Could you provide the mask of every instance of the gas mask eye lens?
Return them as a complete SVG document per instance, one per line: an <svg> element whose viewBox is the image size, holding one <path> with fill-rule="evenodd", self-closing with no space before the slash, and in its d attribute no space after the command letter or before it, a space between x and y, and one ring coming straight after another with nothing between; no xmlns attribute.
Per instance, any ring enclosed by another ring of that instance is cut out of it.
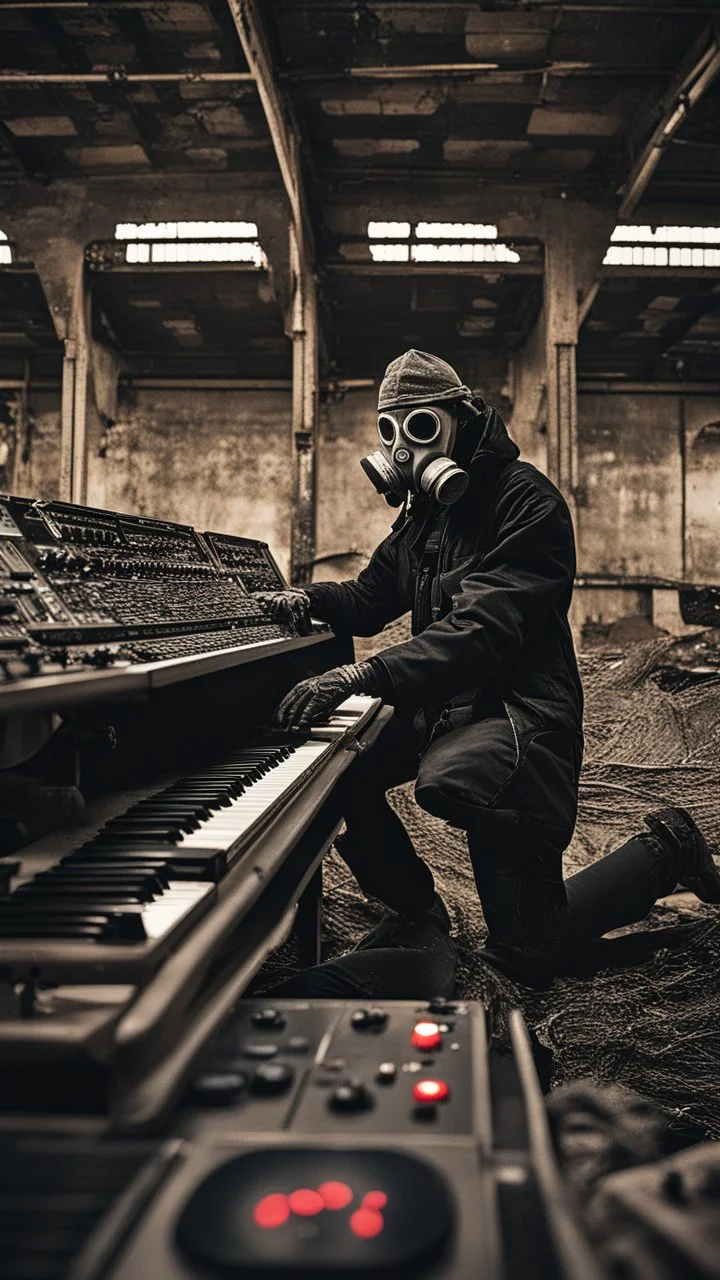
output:
<svg viewBox="0 0 720 1280"><path fill-rule="evenodd" d="M393 444L395 439L396 425L394 420L388 415L381 415L378 419L377 427L379 436L383 444L389 447Z"/></svg>
<svg viewBox="0 0 720 1280"><path fill-rule="evenodd" d="M427 410L417 410L408 415L403 425L403 432L407 439L418 444L428 444L437 438L441 429L441 422L437 415Z"/></svg>

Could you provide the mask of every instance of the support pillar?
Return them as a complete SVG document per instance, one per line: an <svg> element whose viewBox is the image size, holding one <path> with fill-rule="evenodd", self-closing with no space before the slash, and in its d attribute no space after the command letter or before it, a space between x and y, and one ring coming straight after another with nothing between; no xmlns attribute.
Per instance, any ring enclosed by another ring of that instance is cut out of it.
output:
<svg viewBox="0 0 720 1280"><path fill-rule="evenodd" d="M290 575L293 585L302 586L311 582L315 550L316 490L316 454L318 407L318 320L315 282L310 266L301 260L293 223L290 232L294 287L291 330L293 365L292 396L292 430L294 449L293 512L291 534L291 564Z"/></svg>
<svg viewBox="0 0 720 1280"><path fill-rule="evenodd" d="M60 499L85 505L87 498L88 452L88 408L90 387L89 332L89 302L84 269L81 263L74 293L67 335L64 340L64 348L62 372L60 477Z"/></svg>
<svg viewBox="0 0 720 1280"><path fill-rule="evenodd" d="M90 299L84 257L84 244L75 238L54 237L40 224L36 239L26 238L26 246L33 261L45 295L58 338L63 342L60 450L60 476L59 495L62 500L84 504L87 498L88 450L88 427L90 407L92 403L90 345Z"/></svg>
<svg viewBox="0 0 720 1280"><path fill-rule="evenodd" d="M572 508L578 480L578 424L576 362L578 330L578 309L577 244L567 216L556 221L548 233L545 244L545 295L547 394L547 474L561 490Z"/></svg>

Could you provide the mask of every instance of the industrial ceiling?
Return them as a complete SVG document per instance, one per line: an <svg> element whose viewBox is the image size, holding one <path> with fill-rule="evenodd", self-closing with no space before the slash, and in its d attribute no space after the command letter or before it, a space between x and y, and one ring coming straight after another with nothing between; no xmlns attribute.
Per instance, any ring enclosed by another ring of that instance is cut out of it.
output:
<svg viewBox="0 0 720 1280"><path fill-rule="evenodd" d="M591 202L612 209L655 125L663 98L717 13L714 3L601 0L583 3L526 2L462 3L265 0L262 10L280 92L296 119L316 250L324 335L323 373L327 378L372 376L405 345L428 347L462 363L496 368L527 340L542 300L542 234L532 226L532 209L543 198ZM0 6L0 203L21 188L45 192L79 182L97 191L119 183L141 195L159 181L178 192L178 217L213 218L213 186L237 182L237 217L253 218L256 193L282 193L275 153L257 88L248 69L227 0L68 1L59 3L6 3ZM270 271L209 264L131 270L125 265L98 273L93 288L96 326L121 352L131 374L288 378L291 356ZM713 378L720 346L719 271L607 268L581 334L580 377ZM716 79L664 148L634 222L665 219L716 222L720 180L720 82ZM373 261L365 235L375 214L418 221L432 207L468 219L477 205L488 218L496 203L498 233L520 256L520 264L400 267ZM30 358L49 371L58 343L31 263L20 255L0 273L0 349L12 363Z"/></svg>

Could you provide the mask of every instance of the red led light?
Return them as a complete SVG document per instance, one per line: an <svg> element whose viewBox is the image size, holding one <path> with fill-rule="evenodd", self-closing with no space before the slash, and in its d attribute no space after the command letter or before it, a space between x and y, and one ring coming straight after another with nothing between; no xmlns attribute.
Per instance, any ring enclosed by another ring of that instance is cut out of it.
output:
<svg viewBox="0 0 720 1280"><path fill-rule="evenodd" d="M369 1239L377 1235L383 1230L384 1220L381 1213L375 1209L363 1207L355 1211L350 1218L350 1226L353 1233L360 1238Z"/></svg>
<svg viewBox="0 0 720 1280"><path fill-rule="evenodd" d="M321 1212L325 1208L324 1200L318 1192L310 1189L297 1189L290 1194L288 1198L290 1210L300 1216L313 1216Z"/></svg>
<svg viewBox="0 0 720 1280"><path fill-rule="evenodd" d="M277 1193L264 1196L253 1208L253 1219L256 1225L265 1229L277 1228L285 1223L290 1215L290 1207L287 1195Z"/></svg>
<svg viewBox="0 0 720 1280"><path fill-rule="evenodd" d="M420 1081L415 1084L413 1088L413 1098L419 1102L441 1102L446 1100L449 1096L449 1087L445 1081L430 1079Z"/></svg>
<svg viewBox="0 0 720 1280"><path fill-rule="evenodd" d="M341 1210L348 1206L353 1198L353 1192L347 1184L339 1181L329 1181L320 1185L317 1189L317 1193L321 1197L324 1207L329 1210Z"/></svg>
<svg viewBox="0 0 720 1280"><path fill-rule="evenodd" d="M387 1205L388 1198L385 1192L381 1190L374 1190L365 1194L362 1203L362 1207L366 1209L381 1210Z"/></svg>
<svg viewBox="0 0 720 1280"><path fill-rule="evenodd" d="M416 1024L412 1033L411 1040L414 1047L421 1050L432 1050L438 1048L442 1045L442 1036L440 1032L439 1026L436 1022L424 1021Z"/></svg>

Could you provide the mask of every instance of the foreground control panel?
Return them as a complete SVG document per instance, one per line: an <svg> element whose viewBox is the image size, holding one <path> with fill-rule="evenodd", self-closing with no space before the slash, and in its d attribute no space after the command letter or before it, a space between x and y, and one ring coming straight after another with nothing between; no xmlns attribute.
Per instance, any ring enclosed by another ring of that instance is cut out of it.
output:
<svg viewBox="0 0 720 1280"><path fill-rule="evenodd" d="M410 1133L472 1134L475 1128L472 1060L484 1032L477 1009L462 1003L441 1000L423 1004L394 1002L393 1006L341 1005L330 1002L266 1004L244 1001L215 1043L189 1089L182 1120L188 1134L240 1127L244 1130L288 1129L309 1134L365 1134Z"/></svg>
<svg viewBox="0 0 720 1280"><path fill-rule="evenodd" d="M143 1135L116 1134L92 1144L67 1140L61 1181L52 1175L59 1139L21 1138L26 1160L18 1198L11 1178L9 1204L24 1208L8 1280L36 1275L35 1240L56 1238L64 1190L109 1177L116 1157L126 1162L111 1185L118 1188L112 1209L83 1219L73 1240L62 1237L73 1264L61 1271L75 1280L216 1280L227 1277L321 1280L400 1276L416 1280L604 1280L564 1198L552 1151L528 1033L517 1010L508 1015L508 1044L488 1046L483 1006L450 1001L365 1003L242 1000L200 1056L158 1145L139 1169L123 1154L134 1145L148 1147ZM0 1154L10 1168L17 1169L17 1141L10 1136Z"/></svg>

